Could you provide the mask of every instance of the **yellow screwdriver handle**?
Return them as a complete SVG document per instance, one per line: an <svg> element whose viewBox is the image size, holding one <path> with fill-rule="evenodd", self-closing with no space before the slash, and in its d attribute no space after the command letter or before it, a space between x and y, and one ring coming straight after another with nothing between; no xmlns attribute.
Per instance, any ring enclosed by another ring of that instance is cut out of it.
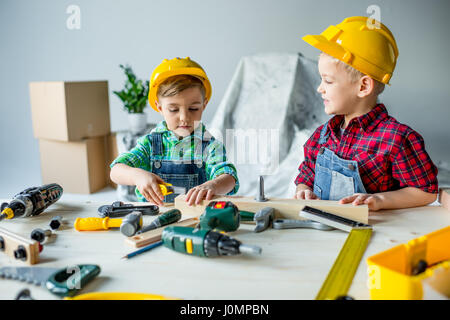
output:
<svg viewBox="0 0 450 320"><path fill-rule="evenodd" d="M173 189L172 191L171 188L167 188L167 187L171 187L173 185L169 183L164 183L166 184L159 184L160 189L163 195L165 196L169 194L173 193Z"/></svg>
<svg viewBox="0 0 450 320"><path fill-rule="evenodd" d="M116 219L112 219L108 217L102 218L94 217L91 217L87 218L78 218L75 220L74 227L77 231L87 231L106 230L113 227L120 227L121 223L122 223L122 219L118 218Z"/></svg>

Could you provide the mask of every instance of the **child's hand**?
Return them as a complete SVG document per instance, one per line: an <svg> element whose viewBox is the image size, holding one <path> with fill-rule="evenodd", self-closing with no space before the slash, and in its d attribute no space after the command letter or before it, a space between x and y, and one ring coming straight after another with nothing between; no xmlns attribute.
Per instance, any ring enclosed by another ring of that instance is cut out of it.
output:
<svg viewBox="0 0 450 320"><path fill-rule="evenodd" d="M369 194L357 193L347 197L342 198L339 202L342 204L351 203L356 206L356 205L367 204L369 209L369 210L376 211L380 210L382 207L382 201L381 197L376 194Z"/></svg>
<svg viewBox="0 0 450 320"><path fill-rule="evenodd" d="M313 193L313 191L309 189L305 189L303 190L298 190L294 196L295 199L308 200L313 200L318 199L317 195Z"/></svg>
<svg viewBox="0 0 450 320"><path fill-rule="evenodd" d="M164 181L157 175L148 171L142 170L136 176L134 180L136 186L141 193L147 201L154 203L159 206L163 206L163 201L164 197L160 189L159 184L164 184Z"/></svg>
<svg viewBox="0 0 450 320"><path fill-rule="evenodd" d="M211 200L216 193L217 193L217 189L216 184L212 181L208 181L189 190L187 193L185 201L188 202L189 207L190 206L195 203L196 204L200 204L200 203L203 199L210 200Z"/></svg>

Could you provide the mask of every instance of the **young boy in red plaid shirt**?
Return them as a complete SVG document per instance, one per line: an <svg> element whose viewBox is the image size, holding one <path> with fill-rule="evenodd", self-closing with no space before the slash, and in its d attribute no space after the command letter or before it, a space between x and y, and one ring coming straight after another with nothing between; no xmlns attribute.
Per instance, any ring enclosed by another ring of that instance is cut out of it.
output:
<svg viewBox="0 0 450 320"><path fill-rule="evenodd" d="M365 17L351 17L336 26L330 26L320 35L306 35L303 40L321 50L318 67L322 80L317 90L322 96L326 113L334 116L326 123L318 128L304 145L304 159L299 168L300 172L295 181L296 187L295 199L305 199L340 200L340 203L367 204L370 210L403 208L426 205L436 200L438 190L437 169L425 149L423 138L414 130L389 115L384 105L376 102L378 97L392 76L398 55L396 42L391 32L381 23Z"/></svg>

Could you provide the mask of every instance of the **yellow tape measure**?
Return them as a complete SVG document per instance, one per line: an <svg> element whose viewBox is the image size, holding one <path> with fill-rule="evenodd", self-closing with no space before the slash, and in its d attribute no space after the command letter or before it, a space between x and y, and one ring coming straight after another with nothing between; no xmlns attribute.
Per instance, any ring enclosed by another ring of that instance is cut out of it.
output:
<svg viewBox="0 0 450 320"><path fill-rule="evenodd" d="M316 300L334 300L346 296L352 282L354 276L367 246L372 234L372 229L352 229L331 269L316 298Z"/></svg>

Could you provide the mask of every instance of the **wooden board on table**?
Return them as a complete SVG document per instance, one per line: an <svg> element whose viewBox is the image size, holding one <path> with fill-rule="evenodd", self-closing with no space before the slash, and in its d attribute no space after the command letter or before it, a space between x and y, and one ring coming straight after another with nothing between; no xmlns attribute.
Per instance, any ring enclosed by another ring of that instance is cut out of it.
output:
<svg viewBox="0 0 450 320"><path fill-rule="evenodd" d="M22 259L17 259L18 261L22 261L29 265L37 264L39 261L39 243L36 241L27 239L12 232L3 228L0 228L0 235L2 242L3 248L1 251L11 257L16 259L14 253L17 249L22 248L26 251L26 256Z"/></svg>
<svg viewBox="0 0 450 320"><path fill-rule="evenodd" d="M441 205L443 207L450 211L450 188L440 188L439 195L439 202Z"/></svg>
<svg viewBox="0 0 450 320"><path fill-rule="evenodd" d="M186 195L180 195L175 198L175 208L179 209L184 216L198 217L202 214L210 201L232 201L240 210L245 211L255 212L265 207L271 207L275 209L275 219L292 219L303 220L303 218L299 217L299 213L305 206L309 206L343 217L367 224L368 224L368 205L361 205L355 206L351 204L341 204L337 201L325 200L300 200L294 199L272 198L265 202L259 202L250 197L234 196L217 196L208 201L204 200L198 205L188 206L185 200Z"/></svg>
<svg viewBox="0 0 450 320"><path fill-rule="evenodd" d="M161 240L161 238L164 227L159 228L145 232L141 234L126 238L125 241L127 244L137 248L142 247ZM170 224L170 226L177 226L192 227L198 224L198 219L194 218L187 218L189 219L182 220L176 223Z"/></svg>

